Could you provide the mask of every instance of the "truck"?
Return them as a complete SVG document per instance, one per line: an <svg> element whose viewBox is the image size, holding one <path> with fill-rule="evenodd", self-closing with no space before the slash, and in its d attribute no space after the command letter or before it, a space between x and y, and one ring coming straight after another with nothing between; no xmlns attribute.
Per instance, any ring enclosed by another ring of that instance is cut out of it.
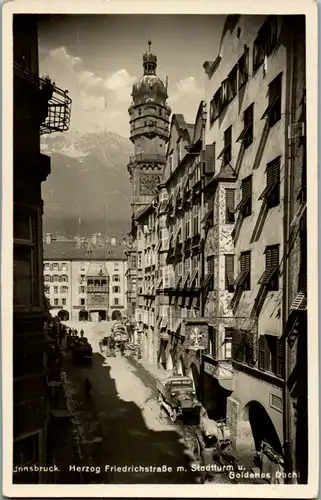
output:
<svg viewBox="0 0 321 500"><path fill-rule="evenodd" d="M77 340L74 344L72 348L72 359L75 364L91 364L92 362L92 358L93 350L86 337Z"/></svg>

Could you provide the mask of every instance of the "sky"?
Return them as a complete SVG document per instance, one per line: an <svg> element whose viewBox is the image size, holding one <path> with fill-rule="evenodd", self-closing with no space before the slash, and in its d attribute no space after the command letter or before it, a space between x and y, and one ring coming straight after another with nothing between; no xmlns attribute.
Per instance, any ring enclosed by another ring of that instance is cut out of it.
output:
<svg viewBox="0 0 321 500"><path fill-rule="evenodd" d="M132 85L143 75L142 58L143 54L148 48L148 40L152 40L152 50L158 57L157 75L164 81L168 75L168 101L173 113L182 113L188 123L194 123L199 103L204 97L205 75L203 64L206 60L215 60L218 54L220 40L225 16L197 15L129 15L60 15L42 16L39 23L39 66L40 76L49 75L61 89L68 89L72 101L71 129L75 129L82 133L110 131L128 138L129 134L129 120L128 109L131 103Z"/></svg>

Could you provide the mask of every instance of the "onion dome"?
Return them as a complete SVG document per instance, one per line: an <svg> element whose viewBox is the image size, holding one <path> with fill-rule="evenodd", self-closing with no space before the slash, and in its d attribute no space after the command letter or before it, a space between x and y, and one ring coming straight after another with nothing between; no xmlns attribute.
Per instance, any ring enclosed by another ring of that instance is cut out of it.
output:
<svg viewBox="0 0 321 500"><path fill-rule="evenodd" d="M148 41L149 49L143 56L143 63L144 73L137 83L134 84L132 94L134 104L141 104L155 102L164 106L168 96L166 87L160 78L156 76L157 58L155 54L151 50L151 41Z"/></svg>

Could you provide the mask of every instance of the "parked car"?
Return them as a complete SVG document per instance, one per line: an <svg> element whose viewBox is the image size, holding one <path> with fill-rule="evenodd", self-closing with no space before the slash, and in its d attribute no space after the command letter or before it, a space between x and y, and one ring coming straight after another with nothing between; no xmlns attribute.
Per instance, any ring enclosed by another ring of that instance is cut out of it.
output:
<svg viewBox="0 0 321 500"><path fill-rule="evenodd" d="M159 403L168 411L170 417L173 422L179 417L187 416L199 418L199 414L201 405L196 396L196 393L193 387L193 383L190 377L179 375L174 375L163 380L157 380L158 399Z"/></svg>

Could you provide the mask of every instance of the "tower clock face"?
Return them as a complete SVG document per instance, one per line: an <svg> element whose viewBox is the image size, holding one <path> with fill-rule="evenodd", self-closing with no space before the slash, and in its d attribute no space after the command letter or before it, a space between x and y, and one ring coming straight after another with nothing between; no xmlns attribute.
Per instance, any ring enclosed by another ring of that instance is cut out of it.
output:
<svg viewBox="0 0 321 500"><path fill-rule="evenodd" d="M153 174L146 174L140 176L140 194L143 195L152 195L156 194L157 190L157 187L161 180L159 175Z"/></svg>

